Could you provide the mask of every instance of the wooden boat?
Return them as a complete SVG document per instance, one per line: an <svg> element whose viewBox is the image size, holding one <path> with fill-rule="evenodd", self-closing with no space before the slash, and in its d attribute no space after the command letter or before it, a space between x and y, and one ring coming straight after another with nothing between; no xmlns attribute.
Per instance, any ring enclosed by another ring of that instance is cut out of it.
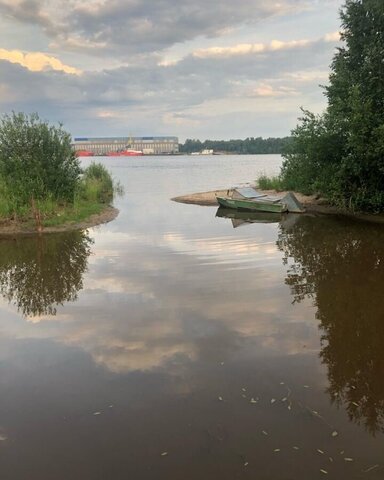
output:
<svg viewBox="0 0 384 480"><path fill-rule="evenodd" d="M261 193L251 187L245 187L241 188L236 188L232 191L232 195L227 197L216 197L219 204L224 207L239 210L255 211L277 213L291 212L298 213L304 212L305 210L295 197L293 193L289 193L283 196L273 196Z"/></svg>

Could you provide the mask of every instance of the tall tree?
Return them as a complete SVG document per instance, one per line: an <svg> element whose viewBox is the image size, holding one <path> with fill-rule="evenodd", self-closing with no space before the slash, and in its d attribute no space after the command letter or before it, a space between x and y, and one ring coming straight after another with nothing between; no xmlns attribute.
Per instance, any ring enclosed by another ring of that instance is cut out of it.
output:
<svg viewBox="0 0 384 480"><path fill-rule="evenodd" d="M282 174L283 178L296 188L319 192L326 195L335 203L346 208L373 211L384 211L384 4L383 0L347 0L341 11L341 38L344 43L343 47L339 48L333 59L329 81L325 91L328 101L328 108L322 117L317 117L305 111L302 122L293 132L294 141L287 152Z"/></svg>

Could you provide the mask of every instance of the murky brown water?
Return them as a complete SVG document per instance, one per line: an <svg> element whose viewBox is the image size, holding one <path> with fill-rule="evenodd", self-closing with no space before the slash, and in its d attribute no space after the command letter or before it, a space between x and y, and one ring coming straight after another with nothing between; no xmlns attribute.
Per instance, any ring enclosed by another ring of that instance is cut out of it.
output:
<svg viewBox="0 0 384 480"><path fill-rule="evenodd" d="M179 194L229 186L254 179L260 171L275 172L281 160L277 157L220 157L205 159L179 158L105 159L107 165L125 186L126 195L117 201L121 213L114 222L85 232L0 241L0 478L8 480L127 479L185 480L238 479L278 480L337 479L384 479L384 227L335 217L287 216L280 220L238 215L212 208L172 203L169 198Z"/></svg>

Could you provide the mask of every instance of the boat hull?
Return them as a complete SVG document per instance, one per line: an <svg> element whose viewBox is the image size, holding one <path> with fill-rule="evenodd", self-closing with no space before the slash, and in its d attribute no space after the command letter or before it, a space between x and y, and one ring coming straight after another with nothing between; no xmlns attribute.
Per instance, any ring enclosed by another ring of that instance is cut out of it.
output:
<svg viewBox="0 0 384 480"><path fill-rule="evenodd" d="M251 200L226 198L222 197L217 197L217 200L220 205L224 207L238 210L255 211L277 213L282 213L288 210L286 205L282 203L278 202L267 202L260 200L259 201Z"/></svg>

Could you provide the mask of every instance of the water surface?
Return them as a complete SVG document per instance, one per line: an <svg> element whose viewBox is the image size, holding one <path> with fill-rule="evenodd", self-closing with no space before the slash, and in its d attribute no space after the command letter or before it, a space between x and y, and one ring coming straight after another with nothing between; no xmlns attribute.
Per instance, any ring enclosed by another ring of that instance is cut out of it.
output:
<svg viewBox="0 0 384 480"><path fill-rule="evenodd" d="M83 232L0 241L0 477L8 480L105 479L233 479L304 480L310 478L383 479L384 349L384 227L335 217L287 216L278 219L228 215L217 208L178 204L169 200L173 196L250 182L260 173L277 174L281 160L279 156L219 156L203 158L183 157L106 158L102 160L125 187L125 195L116 202L121 214L113 222Z"/></svg>

